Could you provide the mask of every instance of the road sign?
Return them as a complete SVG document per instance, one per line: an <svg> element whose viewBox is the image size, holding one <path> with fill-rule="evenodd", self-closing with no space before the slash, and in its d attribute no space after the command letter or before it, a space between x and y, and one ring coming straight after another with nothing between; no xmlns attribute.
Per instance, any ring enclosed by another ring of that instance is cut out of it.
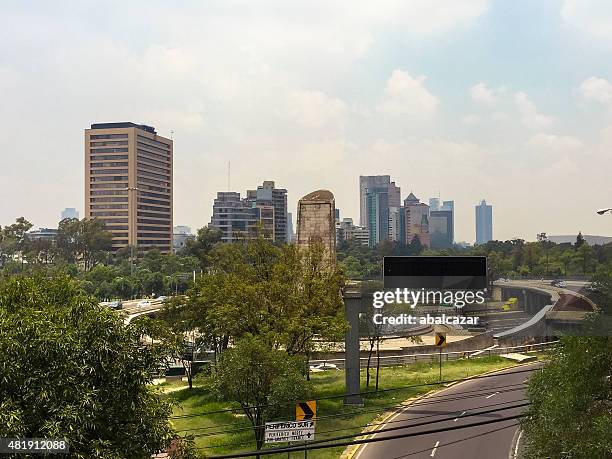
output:
<svg viewBox="0 0 612 459"><path fill-rule="evenodd" d="M270 422L265 424L265 443L275 443L290 442L314 440L315 430L315 425L314 421L309 420L307 421Z"/></svg>
<svg viewBox="0 0 612 459"><path fill-rule="evenodd" d="M316 420L316 400L311 400L304 402L300 402L296 404L296 421L312 420Z"/></svg>
<svg viewBox="0 0 612 459"><path fill-rule="evenodd" d="M435 338L435 345L438 347L446 347L446 334L442 333L436 333Z"/></svg>

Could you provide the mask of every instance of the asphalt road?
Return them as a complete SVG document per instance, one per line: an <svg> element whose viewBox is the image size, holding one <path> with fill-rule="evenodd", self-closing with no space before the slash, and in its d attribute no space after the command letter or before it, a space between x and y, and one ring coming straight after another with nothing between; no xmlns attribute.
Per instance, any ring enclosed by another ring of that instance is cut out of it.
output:
<svg viewBox="0 0 612 459"><path fill-rule="evenodd" d="M502 371L491 377L463 382L418 401L389 419L381 428L395 427L439 419L452 418L447 421L443 421L423 426L375 434L376 438L411 432L416 432L456 426L520 414L521 408L510 409L498 412L466 417L470 413L506 407L519 404L525 401L525 391L527 379L531 373L509 374L514 371L537 368L539 363ZM445 432L365 444L356 453L352 459L397 459L401 458L444 459L452 458L457 459L508 459L513 445L513 438L517 430L518 419Z"/></svg>

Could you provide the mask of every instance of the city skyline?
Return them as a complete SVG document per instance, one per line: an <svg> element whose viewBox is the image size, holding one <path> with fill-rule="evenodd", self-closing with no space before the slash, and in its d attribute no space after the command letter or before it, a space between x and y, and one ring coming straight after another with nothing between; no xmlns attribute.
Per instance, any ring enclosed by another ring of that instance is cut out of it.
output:
<svg viewBox="0 0 612 459"><path fill-rule="evenodd" d="M612 220L595 215L595 209L610 206L608 173L612 146L612 61L610 56L612 4L568 0L517 3L510 11L502 2L485 0L417 2L354 3L350 8L325 2L286 6L264 2L257 5L187 2L179 8L159 2L108 3L103 10L86 4L52 5L45 2L7 2L3 12L10 25L1 42L0 81L7 92L0 109L2 164L0 178L6 190L28 189L0 202L0 223L7 224L24 215L38 227L54 226L60 209L83 202L82 130L91 123L128 119L156 126L162 136L176 140L174 220L195 228L207 225L216 192L227 188L227 161L232 162L231 189L239 191L272 179L288 188L288 209L295 214L298 199L314 189L330 189L344 215L359 221L359 198L355 192L359 175L391 174L405 195L412 190L424 199L441 195L455 199L455 241L473 241L473 206L484 196L496 205L495 238L520 237L532 241L537 233L612 235ZM109 72L106 63L112 61L121 72Z"/></svg>

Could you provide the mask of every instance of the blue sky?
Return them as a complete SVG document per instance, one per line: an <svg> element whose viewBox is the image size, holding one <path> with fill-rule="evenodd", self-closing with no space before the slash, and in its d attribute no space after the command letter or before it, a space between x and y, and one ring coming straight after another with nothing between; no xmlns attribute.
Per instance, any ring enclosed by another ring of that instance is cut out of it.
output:
<svg viewBox="0 0 612 459"><path fill-rule="evenodd" d="M4 197L0 202L0 225L24 214L38 226L53 226L62 207L83 207L83 130L94 122L129 120L154 125L162 136L175 132L175 223L201 227L209 222L215 192L226 189L227 161L232 161L232 189L243 192L270 178L289 190L290 211L302 195L322 187L332 190L343 215L358 219L358 175L391 173L405 196L411 191L424 200L436 195L456 201L456 239L474 240L474 206L484 197L494 206L494 237L534 239L537 232L612 234L612 220L594 215L593 209L612 205L610 178L612 143L612 2L604 0L462 0L308 1L187 1L176 4L160 1L3 2L4 29L0 30L0 86L4 90L0 109L2 165L0 175Z"/></svg>

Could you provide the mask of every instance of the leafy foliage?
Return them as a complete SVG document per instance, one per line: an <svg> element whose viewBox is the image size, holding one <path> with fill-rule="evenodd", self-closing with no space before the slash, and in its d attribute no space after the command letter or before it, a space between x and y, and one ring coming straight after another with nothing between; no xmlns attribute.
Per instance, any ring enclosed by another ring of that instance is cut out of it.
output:
<svg viewBox="0 0 612 459"><path fill-rule="evenodd" d="M526 458L612 458L612 337L564 337L553 354L549 364L531 377L529 385L529 397L531 404L527 417L523 423L527 441Z"/></svg>
<svg viewBox="0 0 612 459"><path fill-rule="evenodd" d="M140 338L149 332L142 325L125 326L121 317L109 310L99 307L94 299L84 293L77 283L64 276L54 278L16 276L0 285L0 415L0 437L60 437L68 440L73 458L144 458L166 447L173 435L168 419L172 408L148 384L163 363L164 354L158 346L144 346Z"/></svg>
<svg viewBox="0 0 612 459"><path fill-rule="evenodd" d="M282 415L285 419L292 417L293 401L306 399L310 387L304 378L304 368L301 361L283 351L272 349L259 337L245 335L234 347L222 353L211 380L215 392L224 400L238 402L253 426L257 449L261 449L264 442L264 424Z"/></svg>

